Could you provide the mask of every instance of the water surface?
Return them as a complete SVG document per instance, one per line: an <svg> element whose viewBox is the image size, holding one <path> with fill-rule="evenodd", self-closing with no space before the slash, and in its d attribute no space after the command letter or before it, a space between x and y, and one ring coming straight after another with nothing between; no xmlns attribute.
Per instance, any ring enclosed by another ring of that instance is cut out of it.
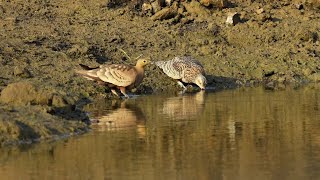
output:
<svg viewBox="0 0 320 180"><path fill-rule="evenodd" d="M127 179L237 179L244 180L257 179L261 180L266 179L320 179L320 96L319 89L307 87L298 89L290 89L279 91L268 91L261 88L247 88L217 92L188 94L175 96L161 95L142 96L126 100L111 101L99 101L89 105L85 108L90 111L90 116L98 123L92 126L92 132L78 137L52 143L44 143L23 147L0 149L0 179Z"/></svg>

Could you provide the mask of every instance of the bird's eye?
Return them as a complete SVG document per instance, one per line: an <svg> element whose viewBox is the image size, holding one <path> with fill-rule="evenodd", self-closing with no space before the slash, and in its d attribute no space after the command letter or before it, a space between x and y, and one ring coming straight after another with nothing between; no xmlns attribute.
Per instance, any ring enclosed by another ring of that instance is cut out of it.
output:
<svg viewBox="0 0 320 180"><path fill-rule="evenodd" d="M145 59L143 62L146 63Z"/></svg>

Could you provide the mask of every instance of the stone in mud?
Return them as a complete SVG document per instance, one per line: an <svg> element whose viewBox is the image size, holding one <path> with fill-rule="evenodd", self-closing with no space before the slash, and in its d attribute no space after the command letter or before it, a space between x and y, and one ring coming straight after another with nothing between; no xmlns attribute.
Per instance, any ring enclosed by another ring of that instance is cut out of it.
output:
<svg viewBox="0 0 320 180"><path fill-rule="evenodd" d="M178 16L178 7L177 3L175 3L170 7L166 7L159 11L154 14L151 18L153 20L163 20L170 19L176 16L177 14Z"/></svg>
<svg viewBox="0 0 320 180"><path fill-rule="evenodd" d="M173 2L173 0L165 0L166 7L167 6L171 6L171 5Z"/></svg>
<svg viewBox="0 0 320 180"><path fill-rule="evenodd" d="M201 0L199 1L202 5L206 6L209 6L213 4L213 0Z"/></svg>
<svg viewBox="0 0 320 180"><path fill-rule="evenodd" d="M154 12L153 11L153 8L151 4L147 3L143 3L142 7L142 11L147 14L150 13Z"/></svg>
<svg viewBox="0 0 320 180"><path fill-rule="evenodd" d="M19 83L14 83L10 84L5 88L2 90L0 98L0 102L17 105L37 104L46 105L50 102L52 98L52 94L43 90L39 90L32 84L28 82L17 82Z"/></svg>
<svg viewBox="0 0 320 180"><path fill-rule="evenodd" d="M183 2L181 3L185 8L187 12L194 16L205 18L209 17L210 15L210 13L208 9L207 9L198 2L198 1L193 0L189 3L190 2Z"/></svg>
<svg viewBox="0 0 320 180"><path fill-rule="evenodd" d="M261 13L265 12L264 8L260 8L256 10L257 15L258 14L263 14Z"/></svg>
<svg viewBox="0 0 320 180"><path fill-rule="evenodd" d="M213 6L218 8L221 9L227 7L228 1L226 0L200 0L199 2L203 5L207 7L209 6Z"/></svg>
<svg viewBox="0 0 320 180"><path fill-rule="evenodd" d="M157 1L154 2L151 3L151 4L153 11L153 13L155 13L161 10L161 5L160 7Z"/></svg>
<svg viewBox="0 0 320 180"><path fill-rule="evenodd" d="M233 25L237 25L235 24L240 23L241 19L240 18L240 14L236 12L232 12L234 13L228 13L228 18L227 16L226 24Z"/></svg>
<svg viewBox="0 0 320 180"><path fill-rule="evenodd" d="M30 72L26 67L16 66L14 69L13 73L16 77L17 76L25 78L28 78L32 76Z"/></svg>
<svg viewBox="0 0 320 180"><path fill-rule="evenodd" d="M304 7L302 3L298 3L294 5L296 6L295 7L299 10L300 10L304 9Z"/></svg>

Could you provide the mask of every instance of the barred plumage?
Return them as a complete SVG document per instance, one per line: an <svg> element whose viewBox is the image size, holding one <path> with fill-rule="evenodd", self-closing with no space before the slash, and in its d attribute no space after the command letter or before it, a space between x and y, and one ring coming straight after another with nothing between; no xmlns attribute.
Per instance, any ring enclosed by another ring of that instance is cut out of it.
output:
<svg viewBox="0 0 320 180"><path fill-rule="evenodd" d="M203 67L200 62L192 57L188 56L185 56L181 57L176 57L171 60L167 61L159 61L155 62L156 65L162 69L165 74L174 79L175 79L184 83L193 83L197 85L202 89L205 89L205 87L207 83L205 76L205 72Z"/></svg>
<svg viewBox="0 0 320 180"><path fill-rule="evenodd" d="M130 90L131 89L138 86L142 81L144 77L144 66L148 64L150 60L144 59L139 59L136 64L135 66L128 65L124 64L116 64L102 65L97 68L90 68L84 65L80 66L85 70L79 70L75 72L79 74L90 80L91 80L108 85L111 89L111 92L118 96L117 91L116 93L116 88L118 88L125 97L129 97L126 93L126 89Z"/></svg>

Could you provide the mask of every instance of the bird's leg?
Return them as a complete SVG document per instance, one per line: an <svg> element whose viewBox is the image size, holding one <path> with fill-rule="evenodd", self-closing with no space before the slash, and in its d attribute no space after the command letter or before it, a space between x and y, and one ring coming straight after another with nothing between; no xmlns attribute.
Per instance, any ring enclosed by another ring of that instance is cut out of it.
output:
<svg viewBox="0 0 320 180"><path fill-rule="evenodd" d="M119 96L115 89L111 89L111 92L118 97L119 97Z"/></svg>
<svg viewBox="0 0 320 180"><path fill-rule="evenodd" d="M185 89L187 89L185 85L180 81L177 82L179 86Z"/></svg>
<svg viewBox="0 0 320 180"><path fill-rule="evenodd" d="M184 94L186 92L187 88L183 83L183 81L182 83L179 79L178 82L177 82L179 86L183 88L183 90L178 94Z"/></svg>
<svg viewBox="0 0 320 180"><path fill-rule="evenodd" d="M130 97L126 94L126 90L125 87L119 87L120 90L123 95L127 98L128 98Z"/></svg>

